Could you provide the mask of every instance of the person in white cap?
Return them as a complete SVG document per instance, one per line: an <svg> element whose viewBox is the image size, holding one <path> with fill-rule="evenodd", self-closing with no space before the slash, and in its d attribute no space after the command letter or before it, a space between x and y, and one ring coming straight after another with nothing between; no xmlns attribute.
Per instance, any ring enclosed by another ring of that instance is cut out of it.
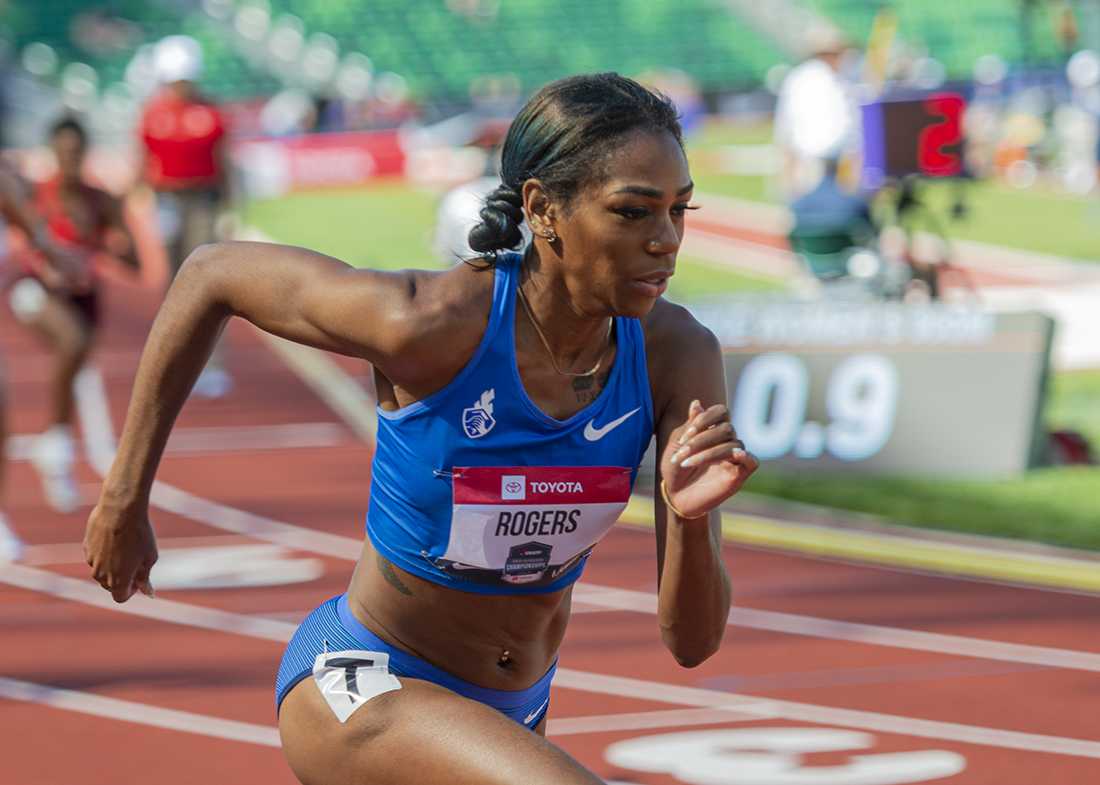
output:
<svg viewBox="0 0 1100 785"><path fill-rule="evenodd" d="M823 177L828 162L842 160L847 153L856 148L859 138L859 117L851 86L841 73L845 54L850 48L849 44L834 28L811 28L806 37L807 59L789 72L780 87L775 116L775 142L782 155L781 187L787 199L794 199L813 189Z"/></svg>
<svg viewBox="0 0 1100 785"><path fill-rule="evenodd" d="M212 102L200 94L196 83L204 71L201 45L190 36L172 35L156 43L153 56L154 70L161 87L143 110L140 128L142 157L138 185L151 187L155 191L160 229L166 243L172 278L189 253L201 244L216 241L216 224L228 201L229 171L227 152L227 124L224 116ZM205 397L220 397L230 390L232 381L216 354L196 384L195 393Z"/></svg>
<svg viewBox="0 0 1100 785"><path fill-rule="evenodd" d="M486 156L481 176L454 186L442 195L437 207L433 246L437 259L445 266L477 258L479 254L470 248L468 240L470 231L482 221L480 212L485 206L487 197L501 185L500 164L501 147L505 130L492 122L485 122L477 129L475 138L470 141L471 146L485 150ZM525 247L530 241L530 233L525 224L520 229Z"/></svg>

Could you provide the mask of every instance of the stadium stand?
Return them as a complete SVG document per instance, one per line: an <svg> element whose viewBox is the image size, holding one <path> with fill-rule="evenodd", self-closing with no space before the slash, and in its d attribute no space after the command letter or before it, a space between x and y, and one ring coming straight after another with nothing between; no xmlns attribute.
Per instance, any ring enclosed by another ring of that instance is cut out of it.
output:
<svg viewBox="0 0 1100 785"><path fill-rule="evenodd" d="M920 0L896 0L886 3L863 0L804 0L806 5L831 19L854 41L866 42L876 15L882 6L889 6L897 15L899 37L931 53L945 66L948 76L954 78L970 78L975 61L984 55L996 54L1009 63L1026 63L1030 65L1060 64L1062 55L1056 36L1057 21L1047 3L1034 4L1030 25L1019 1L1003 0L969 0L951 3Z"/></svg>
<svg viewBox="0 0 1100 785"><path fill-rule="evenodd" d="M480 77L514 73L524 91L550 80L577 71L610 70L632 73L655 67L679 68L694 77L705 89L726 89L759 85L770 66L784 59L773 43L753 30L722 4L706 0L605 0L597 4L581 0L542 1L437 0L276 0L257 6L267 11L272 30L291 16L301 19L306 36L324 32L336 38L342 52L360 51L371 59L377 73L390 71L403 75L415 96L421 99L464 99L472 81ZM122 43L94 52L73 37L74 23L90 14L107 15L94 4L75 0L40 0L35 13L16 13L7 23L18 49L35 40L52 46L62 62L86 62L98 71L101 85L120 79L138 44L183 31L203 42L208 64L202 87L223 99L270 94L279 88L277 80L258 63L251 63L233 46L231 22L219 22L190 4L153 0L116 0L108 6L111 18L125 20L132 34L119 36ZM248 3L235 3L237 11Z"/></svg>
<svg viewBox="0 0 1100 785"><path fill-rule="evenodd" d="M735 90L760 86L769 68L788 59L774 41L739 16L729 4L712 0L560 0L551 4L538 0L221 0L202 3L173 0L114 0L107 4L75 0L37 0L33 14L26 3L8 4L4 24L17 52L31 42L45 43L56 52L60 63L87 62L98 74L100 87L122 80L137 47L169 34L184 32L200 40L207 56L202 88L218 98L230 100L272 95L297 78L293 70L280 72L264 55L264 39L277 29L292 27L304 42L320 34L328 34L342 56L353 51L367 56L376 73L399 73L418 101L464 101L478 78L508 75L520 91L528 91L552 79L577 71L616 70L630 74L658 67L678 68L693 77L705 92ZM921 0L897 0L888 4L864 0L797 0L804 6L830 19L854 41L866 41L877 12L887 4L897 15L899 37L916 50L931 52L945 67L949 78L968 78L980 56L994 53L1010 63L1057 65L1064 56L1056 18L1046 3L1036 4L1029 16L1013 1L1013 13L1005 13L1006 0L971 0L965 3L928 3ZM240 33L240 14L246 10L258 11L264 22L250 49ZM208 11L215 4L223 9L221 16Z"/></svg>
<svg viewBox="0 0 1100 785"><path fill-rule="evenodd" d="M480 76L515 72L525 90L576 71L617 70L628 73L659 65L680 68L695 77L706 88L758 85L768 67L783 58L771 43L757 35L723 6L706 0L608 0L598 3L576 0L547 3L536 0L510 0L506 2L440 2L436 0L379 0L332 3L325 0L273 0L272 12L297 13L311 30L323 30L335 36L342 47L366 52L378 71L394 71L406 76L414 93L423 97L464 97L472 80Z"/></svg>
<svg viewBox="0 0 1100 785"><path fill-rule="evenodd" d="M122 80L127 65L141 45L174 33L185 33L198 39L203 46L206 68L202 86L213 94L226 99L245 98L274 93L279 87L278 81L262 70L251 66L232 46L223 29L205 14L187 10L179 4L140 0L115 0L107 6L75 0L38 0L33 13L16 4L5 24L18 50L33 42L45 44L53 49L61 63L81 62L90 65L98 73L100 85ZM100 35L82 34L78 31L97 23L103 26Z"/></svg>

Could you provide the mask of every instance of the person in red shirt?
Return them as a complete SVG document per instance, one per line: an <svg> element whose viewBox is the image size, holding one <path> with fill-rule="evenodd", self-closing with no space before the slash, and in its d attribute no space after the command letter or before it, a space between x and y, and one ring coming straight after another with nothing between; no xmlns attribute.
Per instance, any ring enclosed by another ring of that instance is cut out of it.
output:
<svg viewBox="0 0 1100 785"><path fill-rule="evenodd" d="M149 100L140 120L140 137L143 156L139 171L139 182L152 188L156 195L165 236L173 275L193 248L214 239L216 220L227 196L226 120L216 106L199 93L196 82L202 71L202 54L198 42L186 36L171 36L158 43L154 51L154 68L163 88Z"/></svg>
<svg viewBox="0 0 1100 785"><path fill-rule="evenodd" d="M202 72L202 52L199 43L188 36L176 35L160 40L154 51L154 67L162 88L145 106L140 125L142 158L139 169L139 187L148 186L155 192L160 229L166 243L172 279L189 253L201 244L217 241L217 222L228 201L229 185L225 118L215 105L199 93L196 83ZM208 397L219 397L229 391L231 381L217 352L196 383L195 392Z"/></svg>
<svg viewBox="0 0 1100 785"><path fill-rule="evenodd" d="M43 340L54 354L51 405L51 425L36 441L30 458L40 474L49 504L61 512L71 512L79 506L79 497L71 473L74 456L72 429L74 414L73 383L91 348L99 313L99 295L94 266L94 257L105 252L136 268L133 243L122 219L121 202L108 193L83 181L83 166L88 144L87 132L77 120L65 117L52 127L49 141L57 162L57 175L37 187L33 202L34 209L43 221L45 233L57 256L65 260L66 270L61 274L44 254L33 251L17 256L22 272L10 288L10 303L13 314Z"/></svg>

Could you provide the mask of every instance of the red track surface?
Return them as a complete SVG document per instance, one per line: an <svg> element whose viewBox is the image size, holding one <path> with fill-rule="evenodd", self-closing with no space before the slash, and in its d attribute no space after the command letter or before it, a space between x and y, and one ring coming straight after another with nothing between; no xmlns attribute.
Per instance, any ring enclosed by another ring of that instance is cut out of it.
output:
<svg viewBox="0 0 1100 785"><path fill-rule="evenodd" d="M963 772L936 781L964 785L1026 785L1100 782L1100 730L1095 707L1100 694L1099 671L984 658L731 626L722 652L697 670L681 670L663 649L652 614L579 603L560 660L568 674L554 690L551 713L557 742L604 776L634 783L690 782L741 785L884 783L929 779L898 779L899 765L864 780L851 773L852 756L927 750L953 751L966 758ZM28 577L72 576L90 597L107 596L87 579L78 548L30 547L25 567L0 567L0 625L4 631L0 677L76 693L38 692L37 700L13 699L13 681L0 681L1 785L67 785L293 783L278 748L218 737L213 718L274 727L272 683L283 644L250 634L241 621L218 630L119 612L132 606L171 616L176 603L289 623L344 587L353 563L332 554L320 557L324 575L306 583L251 588L160 590L157 601L115 608L25 587ZM168 455L159 477L169 484L226 506L317 531L357 538L361 535L371 453L266 347L249 327L236 323L227 334L237 389L223 401L190 401L179 428L332 422L338 438L326 447L219 450ZM925 576L726 546L738 607L972 638L975 654L985 640L1092 653L1100 664L1100 599ZM609 743L638 737L685 731L857 727L870 734L869 747L789 757L787 778L752 772L751 760L683 753L679 777L613 766L603 757ZM118 283L110 288L109 318L95 362L103 372L113 426L120 428L138 353L157 294ZM8 370L12 432L33 433L45 424L45 360L38 347L5 316L0 317L0 348ZM655 590L652 534L626 528L614 531L599 548L582 583L630 590L643 599ZM12 463L7 508L17 533L31 546L80 543L84 516L63 517L45 509L37 479L25 461ZM731 693L788 701L759 718L648 714L643 729L621 729L628 718L606 716L586 731L568 718L690 710ZM171 512L153 511L164 555L182 546L258 543ZM190 731L151 727L149 706L203 715ZM1072 754L1056 751L1058 742L1013 736L1004 731L1090 741ZM111 705L109 717L91 716L89 695L133 702ZM580 688L576 671L637 680L626 684L597 678L595 690ZM98 478L88 465L79 471L92 496ZM996 730L977 743L969 728L945 723ZM813 713L823 707L875 714ZM692 687L708 692L672 694L671 687ZM314 558L306 545L287 558ZM72 708L45 705L72 699ZM703 724L680 725L691 716Z"/></svg>

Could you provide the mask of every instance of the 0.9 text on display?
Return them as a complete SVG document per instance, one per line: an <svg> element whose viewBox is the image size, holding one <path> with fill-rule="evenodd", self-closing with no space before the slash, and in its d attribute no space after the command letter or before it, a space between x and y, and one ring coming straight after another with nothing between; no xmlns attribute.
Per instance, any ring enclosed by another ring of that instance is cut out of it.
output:
<svg viewBox="0 0 1100 785"><path fill-rule="evenodd" d="M733 396L733 423L741 439L763 461L791 455L799 459L814 460L826 454L843 461L864 461L876 455L889 441L893 431L898 404L899 389L898 372L891 358L881 354L856 354L845 358L832 369L825 380L823 422L808 417L811 394L811 374L804 359L792 354L774 352L756 355L743 368L737 380Z"/></svg>

